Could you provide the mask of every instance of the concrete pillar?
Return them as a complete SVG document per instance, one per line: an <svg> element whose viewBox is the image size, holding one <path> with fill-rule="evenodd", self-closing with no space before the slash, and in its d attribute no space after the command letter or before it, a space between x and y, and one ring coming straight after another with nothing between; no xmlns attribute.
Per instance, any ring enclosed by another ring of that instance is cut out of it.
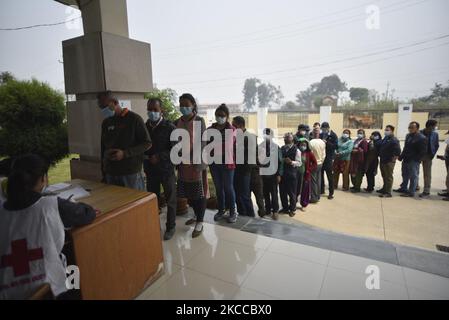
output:
<svg viewBox="0 0 449 320"><path fill-rule="evenodd" d="M80 160L71 160L72 179L85 179L97 181L101 179L100 138L102 117L96 101L97 93L110 90L126 105L145 119L146 109L145 93L153 89L151 58L151 48L149 44L129 39L127 11L126 0L55 0L67 5L76 5L82 12L84 31L84 36L64 41L62 45L63 49L65 86L66 94L76 96L76 101L67 102L69 141L69 148L71 153L80 154Z"/></svg>

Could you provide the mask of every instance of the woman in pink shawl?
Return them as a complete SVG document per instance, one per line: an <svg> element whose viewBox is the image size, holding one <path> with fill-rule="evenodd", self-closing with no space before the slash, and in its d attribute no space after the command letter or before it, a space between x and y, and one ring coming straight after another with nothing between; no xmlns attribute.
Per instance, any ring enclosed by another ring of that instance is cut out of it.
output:
<svg viewBox="0 0 449 320"><path fill-rule="evenodd" d="M178 171L177 194L179 198L187 198L189 205L193 208L196 218L186 222L186 225L195 225L192 237L195 238L201 235L203 231L203 223L206 207L207 198L209 197L209 192L207 174L207 167L202 161L201 156L204 145L202 141L202 136L206 128L204 119L197 115L197 105L194 97L190 94L185 94L180 97L180 110L183 116L174 123L176 127L187 131L190 139L190 155L183 155L183 158L189 157L189 161L182 162L178 167ZM199 159L194 159L195 155L194 151L199 148ZM200 143L200 145L194 145L194 143ZM200 128L200 130L195 130L195 128Z"/></svg>
<svg viewBox="0 0 449 320"><path fill-rule="evenodd" d="M350 168L351 179L353 186L351 189L352 192L357 193L361 192L361 186L363 178L365 174L366 161L369 145L365 133L364 129L359 129L357 133L357 138L354 142L354 145L351 157Z"/></svg>

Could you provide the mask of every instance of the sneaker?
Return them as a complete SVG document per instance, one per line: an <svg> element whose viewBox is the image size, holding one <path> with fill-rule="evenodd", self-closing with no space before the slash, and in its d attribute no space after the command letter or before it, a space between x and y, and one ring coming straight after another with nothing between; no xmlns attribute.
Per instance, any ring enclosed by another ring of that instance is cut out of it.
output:
<svg viewBox="0 0 449 320"><path fill-rule="evenodd" d="M404 190L400 188L398 189L393 190L394 192L399 193L404 193L405 194L409 192L406 190Z"/></svg>
<svg viewBox="0 0 449 320"><path fill-rule="evenodd" d="M333 200L334 199L334 195L329 195L328 198L329 200Z"/></svg>
<svg viewBox="0 0 449 320"><path fill-rule="evenodd" d="M233 224L237 222L238 215L235 213L232 214L231 213L227 220L228 223Z"/></svg>
<svg viewBox="0 0 449 320"><path fill-rule="evenodd" d="M277 221L279 218L279 213L277 212L273 212L272 217L273 220Z"/></svg>
<svg viewBox="0 0 449 320"><path fill-rule="evenodd" d="M385 193L378 196L381 198L392 198L392 197L391 193Z"/></svg>
<svg viewBox="0 0 449 320"><path fill-rule="evenodd" d="M219 213L215 214L214 219L215 222L217 222L223 219L224 217L224 213L222 212L217 212Z"/></svg>
<svg viewBox="0 0 449 320"><path fill-rule="evenodd" d="M426 197L430 196L430 193L426 192L424 192L420 194L419 197L423 198Z"/></svg>
<svg viewBox="0 0 449 320"><path fill-rule="evenodd" d="M168 241L172 239L176 231L176 230L177 229L173 228L169 230L166 230L166 231L164 235L164 241Z"/></svg>

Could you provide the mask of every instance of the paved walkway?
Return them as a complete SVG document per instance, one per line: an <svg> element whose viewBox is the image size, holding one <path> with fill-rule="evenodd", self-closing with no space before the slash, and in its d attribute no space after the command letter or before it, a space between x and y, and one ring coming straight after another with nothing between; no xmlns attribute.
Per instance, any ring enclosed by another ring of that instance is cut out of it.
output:
<svg viewBox="0 0 449 320"><path fill-rule="evenodd" d="M449 246L449 202L442 201L436 194L445 188L446 169L443 160L434 160L432 188L432 196L427 199L413 199L400 197L399 194L393 194L394 198L386 199L380 199L376 193L368 194L364 193L354 194L349 192L337 191L335 195L335 199L331 201L324 197L319 204L309 206L305 212L298 212L294 220L316 227L345 234L384 240L400 244L432 250L436 250L436 245ZM397 163L395 170L395 177L394 188L398 188L401 181L401 163ZM376 181L376 189L383 184L379 171ZM290 217L282 217L281 221L289 223ZM419 186L423 186L422 172Z"/></svg>

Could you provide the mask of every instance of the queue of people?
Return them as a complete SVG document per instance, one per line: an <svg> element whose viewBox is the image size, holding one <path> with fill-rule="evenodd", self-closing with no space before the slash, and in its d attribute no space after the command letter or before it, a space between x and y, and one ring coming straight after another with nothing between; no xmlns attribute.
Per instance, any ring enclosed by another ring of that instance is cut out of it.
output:
<svg viewBox="0 0 449 320"><path fill-rule="evenodd" d="M366 175L367 187L363 191L370 193L375 192L375 177L380 167L383 185L377 192L381 198L392 198L393 174L397 161L402 162L402 182L399 189L393 190L403 197L414 197L418 188L419 171L422 163L424 174L424 188L419 197L429 197L431 185L431 168L439 147L439 140L436 121L430 119L422 131L418 122L411 122L403 149L395 135L395 126L387 125L383 135L376 130L368 137L363 129L359 129L354 140L350 129L345 129L340 137L332 131L329 123L315 123L312 130L306 125L299 125L297 134L285 133L283 147L275 143L273 129L265 128L262 143L257 144L257 137L246 130L245 118L239 116L231 119L229 109L223 103L215 111L216 121L207 129L203 118L198 115L197 103L191 94L183 94L179 100L181 117L173 123L165 119L161 99L150 99L147 106L148 118L146 124L139 115L121 107L115 97L109 91L98 95L98 103L104 118L101 134L102 170L105 183L152 192L160 199L162 186L167 204L167 219L164 240L169 240L175 235L177 198L185 198L193 209L195 217L185 223L193 228L192 237L197 239L203 232L203 224L207 201L209 197L208 168L211 173L217 196L217 212L214 217L215 221L225 220L229 223L236 223L239 216L256 217L252 197L254 192L260 217L270 217L276 221L282 213L294 217L298 209L305 211L310 204L317 204L325 193L327 176L328 200L334 199L334 191L339 188L340 174L343 180L342 187L345 192L362 193L362 182ZM0 298L24 298L42 283L49 283L55 296L65 297L65 265L61 256L64 243L64 229L85 225L93 222L98 212L88 205L45 195L49 165L38 155L25 155L8 164L4 174L8 178L0 181L0 253L9 252L10 245L18 250L29 247L40 249L33 254L44 262L32 270L33 275L44 275L29 283L11 284L12 270L5 271L10 262L2 258L0 269ZM172 160L172 153L175 143L172 139L173 132L178 129L188 133L191 153L183 156L187 160L175 165ZM205 150L213 142L219 145L208 156L221 161L206 163L195 155L196 135L213 135L211 142L201 141L200 150ZM445 161L448 172L445 190L437 195L449 202L449 140L447 138L445 154L436 158ZM262 170L274 164L275 170L263 175ZM243 144L239 142L237 131L244 134ZM250 161L255 153L257 161Z"/></svg>

